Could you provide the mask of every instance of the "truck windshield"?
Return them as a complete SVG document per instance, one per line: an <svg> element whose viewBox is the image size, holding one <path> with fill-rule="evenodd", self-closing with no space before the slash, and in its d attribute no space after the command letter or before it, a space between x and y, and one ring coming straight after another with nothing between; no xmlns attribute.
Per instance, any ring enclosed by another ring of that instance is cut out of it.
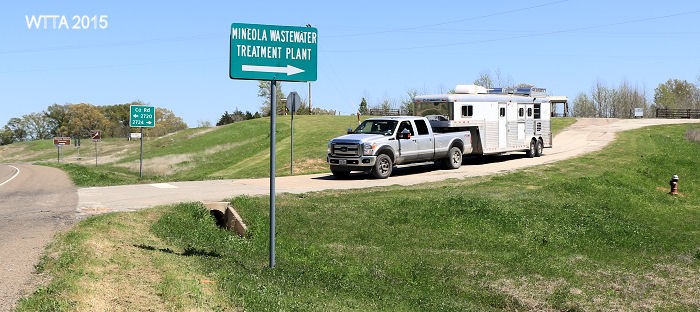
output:
<svg viewBox="0 0 700 312"><path fill-rule="evenodd" d="M392 135L395 129L397 124L397 120L364 120L354 131L354 133L375 134L388 135Z"/></svg>

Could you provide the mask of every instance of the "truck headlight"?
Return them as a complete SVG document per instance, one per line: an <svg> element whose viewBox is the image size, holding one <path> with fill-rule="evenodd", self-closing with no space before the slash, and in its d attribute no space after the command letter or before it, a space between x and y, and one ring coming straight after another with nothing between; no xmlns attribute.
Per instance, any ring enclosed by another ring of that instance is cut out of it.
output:
<svg viewBox="0 0 700 312"><path fill-rule="evenodd" d="M376 148L376 144L374 143L364 143L363 146L363 155L373 155Z"/></svg>
<svg viewBox="0 0 700 312"><path fill-rule="evenodd" d="M329 142L327 145L327 154L331 154L331 148L332 144Z"/></svg>

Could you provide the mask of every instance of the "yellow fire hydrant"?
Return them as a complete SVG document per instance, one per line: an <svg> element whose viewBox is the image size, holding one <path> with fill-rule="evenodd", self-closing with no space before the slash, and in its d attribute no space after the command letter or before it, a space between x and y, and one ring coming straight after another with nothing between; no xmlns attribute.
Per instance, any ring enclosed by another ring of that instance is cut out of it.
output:
<svg viewBox="0 0 700 312"><path fill-rule="evenodd" d="M678 194L678 184L679 180L678 175L673 175L669 183L670 185L670 194Z"/></svg>

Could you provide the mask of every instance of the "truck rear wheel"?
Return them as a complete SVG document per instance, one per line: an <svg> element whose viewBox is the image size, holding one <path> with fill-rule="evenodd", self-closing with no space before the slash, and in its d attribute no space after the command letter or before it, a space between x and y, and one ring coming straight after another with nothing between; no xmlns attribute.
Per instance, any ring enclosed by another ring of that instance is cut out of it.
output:
<svg viewBox="0 0 700 312"><path fill-rule="evenodd" d="M381 154L377 156L374 167L371 171L371 175L375 178L379 179L383 179L387 178L392 174L393 164L391 158L385 154Z"/></svg>
<svg viewBox="0 0 700 312"><path fill-rule="evenodd" d="M447 169L457 169L461 166L463 158L462 152L460 148L458 147L452 147L449 151L448 156L445 160L444 158L444 164Z"/></svg>

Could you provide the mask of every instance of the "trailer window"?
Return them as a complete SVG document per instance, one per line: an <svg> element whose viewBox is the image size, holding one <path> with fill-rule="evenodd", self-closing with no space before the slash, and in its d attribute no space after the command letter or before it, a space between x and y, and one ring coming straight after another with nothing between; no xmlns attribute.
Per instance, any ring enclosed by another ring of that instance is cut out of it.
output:
<svg viewBox="0 0 700 312"><path fill-rule="evenodd" d="M540 119L541 117L541 104L534 104L534 119Z"/></svg>
<svg viewBox="0 0 700 312"><path fill-rule="evenodd" d="M505 117L506 115L506 109L504 108L500 108L499 112L500 116L501 117Z"/></svg>
<svg viewBox="0 0 700 312"><path fill-rule="evenodd" d="M471 105L464 105L466 106L462 106L462 117L472 117L473 115L473 106Z"/></svg>
<svg viewBox="0 0 700 312"><path fill-rule="evenodd" d="M424 120L420 119L415 119L414 122L416 126L418 134L419 135L428 135L429 133L429 131L427 125Z"/></svg>
<svg viewBox="0 0 700 312"><path fill-rule="evenodd" d="M527 111L527 116L530 117L532 116L532 108L528 108Z"/></svg>
<svg viewBox="0 0 700 312"><path fill-rule="evenodd" d="M524 108L520 107L522 108L519 108L519 114L518 112L519 117L524 117Z"/></svg>

